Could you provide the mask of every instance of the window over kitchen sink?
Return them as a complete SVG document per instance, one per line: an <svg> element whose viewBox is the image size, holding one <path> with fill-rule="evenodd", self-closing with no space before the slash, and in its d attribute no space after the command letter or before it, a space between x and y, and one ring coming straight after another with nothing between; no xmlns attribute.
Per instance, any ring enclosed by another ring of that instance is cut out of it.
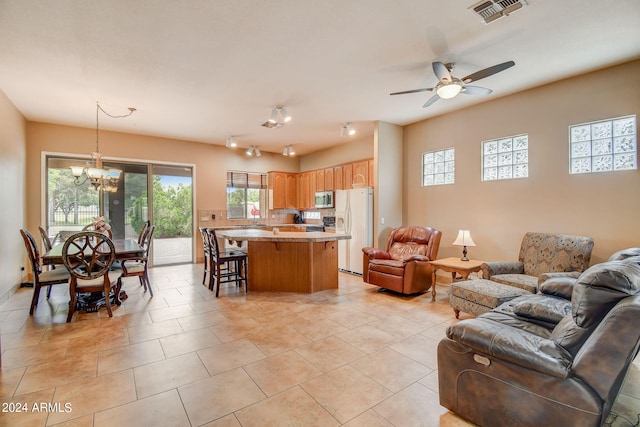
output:
<svg viewBox="0 0 640 427"><path fill-rule="evenodd" d="M267 217L267 204L266 200L267 194L267 174L236 171L227 171L227 218L232 219L259 219Z"/></svg>

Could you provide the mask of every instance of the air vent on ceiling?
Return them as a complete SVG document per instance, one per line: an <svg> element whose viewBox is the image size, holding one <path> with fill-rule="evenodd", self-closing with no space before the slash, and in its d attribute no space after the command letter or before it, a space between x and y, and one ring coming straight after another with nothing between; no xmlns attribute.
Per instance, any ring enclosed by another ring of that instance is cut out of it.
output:
<svg viewBox="0 0 640 427"><path fill-rule="evenodd" d="M525 0L484 0L469 8L471 10L479 15L486 24L488 24L515 11L520 9L527 4Z"/></svg>

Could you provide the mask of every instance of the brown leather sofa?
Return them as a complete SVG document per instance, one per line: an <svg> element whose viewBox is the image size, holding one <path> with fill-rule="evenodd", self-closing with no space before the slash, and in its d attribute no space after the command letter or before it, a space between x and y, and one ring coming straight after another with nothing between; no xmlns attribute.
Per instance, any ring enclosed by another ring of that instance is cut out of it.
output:
<svg viewBox="0 0 640 427"><path fill-rule="evenodd" d="M522 426L600 426L604 424L640 346L640 330L636 321L640 316L640 256L633 256L622 260L609 261L592 266L575 279L567 277L550 278L540 286L541 293L519 297L475 318L461 321L447 329L447 336L438 344L439 403L463 418L481 426L517 425Z"/></svg>
<svg viewBox="0 0 640 427"><path fill-rule="evenodd" d="M393 230L388 237L385 250L368 247L363 248L363 280L368 283L403 294L412 294L429 290L432 284L432 268L429 261L436 259L442 233L430 227L416 226L403 226Z"/></svg>

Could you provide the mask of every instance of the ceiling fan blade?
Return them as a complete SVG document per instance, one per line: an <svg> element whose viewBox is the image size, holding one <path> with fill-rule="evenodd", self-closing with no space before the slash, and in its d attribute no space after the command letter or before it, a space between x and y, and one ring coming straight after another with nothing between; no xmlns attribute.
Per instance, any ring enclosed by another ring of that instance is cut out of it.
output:
<svg viewBox="0 0 640 427"><path fill-rule="evenodd" d="M439 99L440 99L439 95L435 94L435 95L428 100L427 100L423 106L423 108L425 108L431 105Z"/></svg>
<svg viewBox="0 0 640 427"><path fill-rule="evenodd" d="M436 61L432 63L433 70L435 74L439 81L448 83L452 81L452 78L450 73L447 67L444 63Z"/></svg>
<svg viewBox="0 0 640 427"><path fill-rule="evenodd" d="M471 74L461 79L465 84L485 78L497 73L505 70L515 65L515 61L509 61L489 67Z"/></svg>
<svg viewBox="0 0 640 427"><path fill-rule="evenodd" d="M487 88L476 86L464 86L460 93L474 95L487 95L493 92L492 90Z"/></svg>
<svg viewBox="0 0 640 427"><path fill-rule="evenodd" d="M405 94L416 93L420 92L429 91L433 90L433 88L420 88L422 89L418 89L403 91L398 92L390 93L390 95L396 95Z"/></svg>

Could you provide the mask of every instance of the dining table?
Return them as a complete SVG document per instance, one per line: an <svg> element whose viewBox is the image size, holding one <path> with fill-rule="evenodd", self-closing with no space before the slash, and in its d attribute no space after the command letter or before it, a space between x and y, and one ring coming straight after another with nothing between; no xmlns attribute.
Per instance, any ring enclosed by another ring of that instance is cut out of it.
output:
<svg viewBox="0 0 640 427"><path fill-rule="evenodd" d="M115 249L115 256L116 260L127 260L125 259L144 256L144 250L135 239L112 239ZM42 263L46 265L63 264L62 253L62 249L65 242L61 242L56 244L41 257Z"/></svg>
<svg viewBox="0 0 640 427"><path fill-rule="evenodd" d="M115 250L115 259L118 261L144 256L145 251L135 239L112 239ZM105 305L105 296L101 293L94 293L78 299L78 305L75 310L83 310L87 312L95 312ZM48 251L41 256L42 265L63 265L62 250L65 242L61 242L56 244ZM120 305L122 300L129 298L125 291L121 290L118 294L114 293L111 300L112 304Z"/></svg>

